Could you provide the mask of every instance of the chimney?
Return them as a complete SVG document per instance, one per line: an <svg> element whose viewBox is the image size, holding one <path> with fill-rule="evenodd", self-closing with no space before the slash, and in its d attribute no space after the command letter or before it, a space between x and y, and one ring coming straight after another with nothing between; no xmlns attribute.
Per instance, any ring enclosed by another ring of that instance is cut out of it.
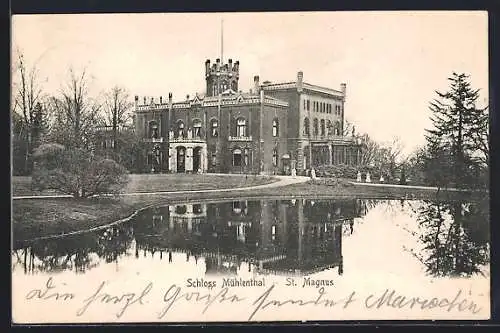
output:
<svg viewBox="0 0 500 333"><path fill-rule="evenodd" d="M234 71L237 72L239 71L239 61L236 61L234 64Z"/></svg>
<svg viewBox="0 0 500 333"><path fill-rule="evenodd" d="M220 60L218 57L216 60L216 69L219 69L220 67Z"/></svg>
<svg viewBox="0 0 500 333"><path fill-rule="evenodd" d="M154 97L151 97L151 104L154 104Z"/></svg>
<svg viewBox="0 0 500 333"><path fill-rule="evenodd" d="M297 81L296 86L297 84L297 90L299 93L303 91L303 72L301 71L300 70L297 74Z"/></svg>
<svg viewBox="0 0 500 333"><path fill-rule="evenodd" d="M232 59L228 59L228 65L230 72L233 68L232 63Z"/></svg>
<svg viewBox="0 0 500 333"><path fill-rule="evenodd" d="M162 104L162 96L160 96L159 99L160 104Z"/></svg>
<svg viewBox="0 0 500 333"><path fill-rule="evenodd" d="M190 101L189 100L189 96L190 97L188 93L186 96L186 100Z"/></svg>
<svg viewBox="0 0 500 333"><path fill-rule="evenodd" d="M168 97L169 105L173 104L172 103L172 94L173 93L169 92Z"/></svg>
<svg viewBox="0 0 500 333"><path fill-rule="evenodd" d="M345 102L346 96L346 83L341 83L341 85L340 85L344 100Z"/></svg>
<svg viewBox="0 0 500 333"><path fill-rule="evenodd" d="M135 104L136 108L138 106L139 96L137 95L135 95L135 100L134 98Z"/></svg>
<svg viewBox="0 0 500 333"><path fill-rule="evenodd" d="M259 78L259 76L257 75L255 76L254 77L254 88L256 93L258 93L260 89Z"/></svg>
<svg viewBox="0 0 500 333"><path fill-rule="evenodd" d="M209 74L210 70L210 61L208 58L205 62L205 66L206 74Z"/></svg>
<svg viewBox="0 0 500 333"><path fill-rule="evenodd" d="M144 96L143 99L143 103L145 106L147 102L146 101L146 96Z"/></svg>

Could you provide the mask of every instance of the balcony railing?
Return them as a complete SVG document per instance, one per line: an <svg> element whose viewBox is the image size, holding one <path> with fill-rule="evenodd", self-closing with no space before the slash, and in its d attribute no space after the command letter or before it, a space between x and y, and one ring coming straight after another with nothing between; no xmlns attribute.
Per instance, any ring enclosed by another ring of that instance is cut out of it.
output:
<svg viewBox="0 0 500 333"><path fill-rule="evenodd" d="M316 134L318 135L311 134L310 137L311 140L323 141L330 141L348 143L356 143L357 139L349 135L344 136L340 135L334 135L332 134L328 135L324 135ZM305 134L304 133L304 137L306 138L309 136Z"/></svg>
<svg viewBox="0 0 500 333"><path fill-rule="evenodd" d="M252 136L229 136L228 140L231 141L245 142L252 141Z"/></svg>
<svg viewBox="0 0 500 333"><path fill-rule="evenodd" d="M155 143L162 143L164 142L164 138L162 137L158 138L144 138L143 140L144 142Z"/></svg>
<svg viewBox="0 0 500 333"><path fill-rule="evenodd" d="M205 137L203 136L194 136L190 137L186 136L179 136L177 137L173 137L168 140L171 142L196 142L205 141Z"/></svg>

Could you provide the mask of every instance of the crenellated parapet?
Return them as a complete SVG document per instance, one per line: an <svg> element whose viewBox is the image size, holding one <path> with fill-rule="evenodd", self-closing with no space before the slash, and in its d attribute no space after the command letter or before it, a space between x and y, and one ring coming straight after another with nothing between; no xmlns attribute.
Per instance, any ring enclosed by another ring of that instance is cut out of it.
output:
<svg viewBox="0 0 500 333"><path fill-rule="evenodd" d="M236 76L239 76L239 61L237 61L233 63L232 59L229 59L227 63L223 64L219 58L211 65L211 62L208 58L205 63L205 68L206 76L213 75L217 75L218 72L220 74L218 75L224 74Z"/></svg>
<svg viewBox="0 0 500 333"><path fill-rule="evenodd" d="M168 93L168 98L164 98L164 96L153 97L153 96L141 96L136 95L134 99L134 105L136 111L146 110L159 109L164 109L169 108L173 105L172 98L172 93Z"/></svg>
<svg viewBox="0 0 500 333"><path fill-rule="evenodd" d="M205 65L206 93L209 96L216 96L221 93L230 89L238 92L239 68L239 61L234 62L230 58L227 63L223 63L219 57L212 65L209 59L206 60Z"/></svg>

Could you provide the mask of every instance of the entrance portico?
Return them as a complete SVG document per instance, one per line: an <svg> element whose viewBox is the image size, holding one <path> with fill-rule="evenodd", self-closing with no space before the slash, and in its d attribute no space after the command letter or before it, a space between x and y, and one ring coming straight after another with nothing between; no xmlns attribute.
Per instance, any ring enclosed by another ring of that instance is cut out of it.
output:
<svg viewBox="0 0 500 333"><path fill-rule="evenodd" d="M207 146L205 141L187 140L174 140L174 142L170 142L169 147L169 163L168 167L170 172L175 173L205 173L207 170Z"/></svg>

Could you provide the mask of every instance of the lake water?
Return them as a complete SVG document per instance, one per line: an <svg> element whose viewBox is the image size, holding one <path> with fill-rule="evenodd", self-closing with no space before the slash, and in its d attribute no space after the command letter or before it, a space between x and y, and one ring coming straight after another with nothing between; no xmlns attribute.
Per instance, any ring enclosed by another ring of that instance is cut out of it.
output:
<svg viewBox="0 0 500 333"><path fill-rule="evenodd" d="M158 207L145 210L129 221L103 230L58 239L38 241L27 244L15 244L12 254L12 270L14 287L41 284L49 277L64 284L77 285L79 290L93 290L99 280L128 282L135 278L144 281L173 281L179 285L197 282L202 289L209 282L231 277L257 281L276 281L282 285L294 280L301 287L308 287L305 277L309 278L310 287L315 289L314 280L329 281L343 290L355 289L360 292L394 286L406 292L427 294L441 291L445 288L464 288L471 294L476 291L484 304L489 303L489 210L487 202L447 202L343 199L321 200L296 199L292 200L242 200L229 202L185 204Z"/></svg>

